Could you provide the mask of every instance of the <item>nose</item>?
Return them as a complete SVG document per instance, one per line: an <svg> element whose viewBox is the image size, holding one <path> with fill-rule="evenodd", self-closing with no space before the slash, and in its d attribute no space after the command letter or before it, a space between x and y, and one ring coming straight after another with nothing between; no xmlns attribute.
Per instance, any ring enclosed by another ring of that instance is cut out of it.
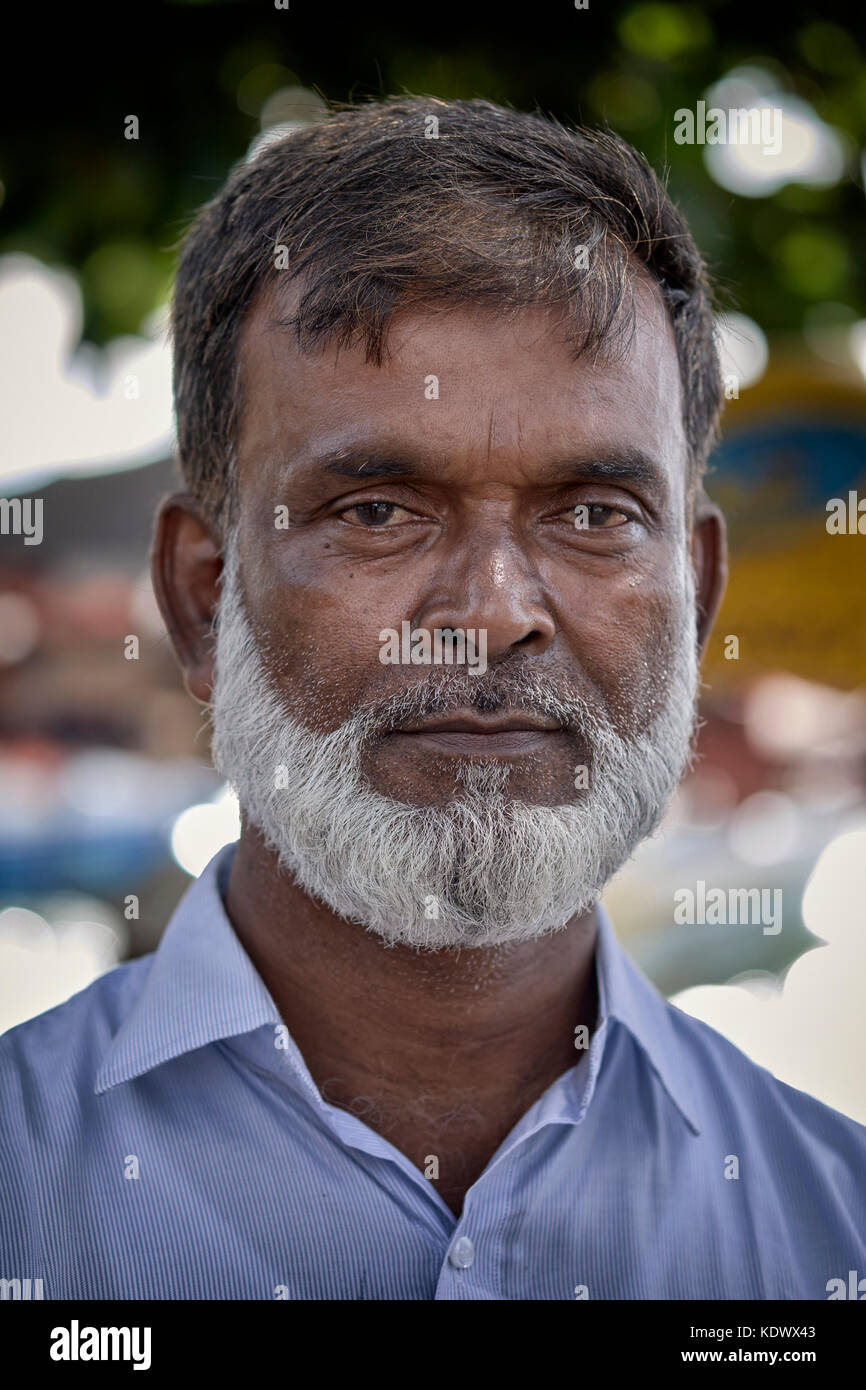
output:
<svg viewBox="0 0 866 1390"><path fill-rule="evenodd" d="M503 658L515 647L530 655L540 655L550 646L556 634L556 623L544 596L541 579L530 559L516 539L497 528L493 535L488 527L483 533L476 529L450 554L437 576L436 589L422 603L413 620L413 627L429 630L455 628L486 631L487 664Z"/></svg>

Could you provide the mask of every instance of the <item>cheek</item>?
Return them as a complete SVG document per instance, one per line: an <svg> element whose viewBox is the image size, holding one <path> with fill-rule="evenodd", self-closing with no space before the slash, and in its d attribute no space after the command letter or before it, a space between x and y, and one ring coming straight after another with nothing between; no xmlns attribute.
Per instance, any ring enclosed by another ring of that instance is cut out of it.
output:
<svg viewBox="0 0 866 1390"><path fill-rule="evenodd" d="M352 716L363 702L393 693L395 686L393 670L379 662L381 619L377 619L369 625L332 610L316 611L302 592L298 597L288 596L278 615L271 615L262 631L264 659L272 680L282 692L287 709L308 727L324 734L333 730Z"/></svg>
<svg viewBox="0 0 866 1390"><path fill-rule="evenodd" d="M674 663L685 614L683 596L668 585L653 586L646 580L632 588L628 583L600 609L573 623L566 635L575 667L585 673L621 737L634 738L649 725L661 709Z"/></svg>
<svg viewBox="0 0 866 1390"><path fill-rule="evenodd" d="M343 569L329 577L327 568L283 563L258 560L246 582L248 611L259 642L259 648L270 679L281 692L287 712L318 733L331 732L357 712L359 705L393 694L399 683L393 667L381 663L379 634L385 626L399 626L406 598L406 585L397 588L389 605L378 590L375 601L366 593L360 565L353 575Z"/></svg>

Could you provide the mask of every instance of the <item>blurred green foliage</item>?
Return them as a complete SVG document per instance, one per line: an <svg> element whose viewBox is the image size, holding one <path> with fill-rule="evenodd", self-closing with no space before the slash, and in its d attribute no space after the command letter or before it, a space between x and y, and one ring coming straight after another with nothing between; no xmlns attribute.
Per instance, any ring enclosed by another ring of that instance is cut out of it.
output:
<svg viewBox="0 0 866 1390"><path fill-rule="evenodd" d="M409 91L446 97L481 96L573 121L608 122L644 151L656 168L670 167L670 184L722 286L724 303L755 316L766 331L798 329L813 305L829 299L866 314L866 274L863 263L863 186L858 160L866 132L866 62L854 30L859 20L836 3L820 9L739 4L601 3L579 10L568 0L529 6L411 6L389 14L377 6L330 9L310 0L295 0L283 11L264 0L186 1L119 8L36 11L7 37L7 67L2 93L0 252L22 250L79 272L85 297L85 335L98 342L139 328L143 317L166 297L177 241L197 206L213 193L259 131L258 113L271 93L289 84L311 88L335 102ZM842 181L826 191L789 185L769 198L735 197L710 180L700 149L673 143L674 111L696 103L714 81L744 62L765 68L849 138L849 167ZM134 113L141 123L138 141L124 139L124 119Z"/></svg>

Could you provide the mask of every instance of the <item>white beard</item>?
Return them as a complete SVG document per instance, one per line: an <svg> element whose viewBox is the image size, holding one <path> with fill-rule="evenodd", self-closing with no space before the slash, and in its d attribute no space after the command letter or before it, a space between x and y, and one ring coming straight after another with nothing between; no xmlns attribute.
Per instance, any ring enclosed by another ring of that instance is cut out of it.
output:
<svg viewBox="0 0 866 1390"><path fill-rule="evenodd" d="M530 940L560 929L593 906L607 881L659 824L671 796L690 760L698 681L692 571L687 566L687 595L660 711L645 731L631 740L620 737L607 716L537 673L506 677L492 668L482 677L434 668L393 697L370 703L332 732L321 735L289 716L265 669L243 604L233 540L229 538L217 624L216 677L211 708L214 764L236 789L244 818L257 828L287 874L339 916L368 928L388 943L431 949L501 945ZM482 686L508 689L507 708L556 718L581 735L591 752L588 787L563 806L535 805L508 795L509 765L452 759L460 790L445 805L415 806L376 792L360 769L363 751L390 729L420 715L469 707Z"/></svg>

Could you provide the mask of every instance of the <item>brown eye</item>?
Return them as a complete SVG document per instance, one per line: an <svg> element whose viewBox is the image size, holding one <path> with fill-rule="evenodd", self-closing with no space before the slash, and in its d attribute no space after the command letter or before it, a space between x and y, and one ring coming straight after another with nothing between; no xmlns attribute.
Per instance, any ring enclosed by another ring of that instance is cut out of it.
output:
<svg viewBox="0 0 866 1390"><path fill-rule="evenodd" d="M404 512L408 517L409 513L396 503L381 500L355 504L340 515L347 517L354 513L358 515L361 525L370 529L384 527L388 521L393 519L392 514L396 512Z"/></svg>
<svg viewBox="0 0 866 1390"><path fill-rule="evenodd" d="M622 525L632 519L622 510L612 506L597 503L595 504L577 504L573 509L573 523L576 529L580 530L597 529L613 529Z"/></svg>
<svg viewBox="0 0 866 1390"><path fill-rule="evenodd" d="M590 508L591 524L604 527L621 525L629 519L621 510L601 504L593 504Z"/></svg>

